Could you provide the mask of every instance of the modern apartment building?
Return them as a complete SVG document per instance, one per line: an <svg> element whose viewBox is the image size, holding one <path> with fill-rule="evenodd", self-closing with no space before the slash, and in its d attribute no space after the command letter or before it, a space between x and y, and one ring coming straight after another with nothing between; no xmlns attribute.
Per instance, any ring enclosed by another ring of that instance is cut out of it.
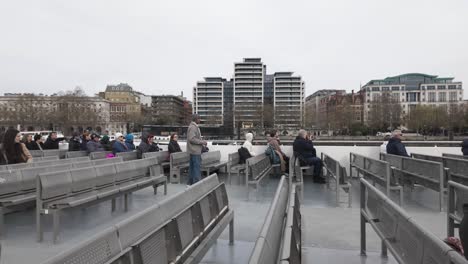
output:
<svg viewBox="0 0 468 264"><path fill-rule="evenodd" d="M390 94L395 101L400 103L402 107L402 115L409 115L412 109L418 105L448 106L452 104L463 104L463 95L462 82L454 82L452 77L439 77L435 75L431 75L418 73L409 73L392 77L388 77L384 79L372 80L362 87L361 90L365 95L364 108L364 120L366 123L369 119L370 108L372 102L378 100L379 97L386 93Z"/></svg>
<svg viewBox="0 0 468 264"><path fill-rule="evenodd" d="M199 114L201 118L201 126L207 126L218 127L223 126L224 122L223 114L224 110L223 106L224 104L223 100L224 96L224 86L227 80L220 77L205 77L203 81L198 81L196 85L193 89L193 112Z"/></svg>
<svg viewBox="0 0 468 264"><path fill-rule="evenodd" d="M180 96L170 95L154 95L150 97L152 98L151 108L152 122L159 125L185 125L186 111L184 107L184 98Z"/></svg>
<svg viewBox="0 0 468 264"><path fill-rule="evenodd" d="M242 62L234 63L234 81L233 85L234 93L233 103L234 107L234 127L250 128L259 127L263 127L264 91L264 82L265 68L260 58L245 58Z"/></svg>
<svg viewBox="0 0 468 264"><path fill-rule="evenodd" d="M277 72L273 75L274 89L273 105L274 113L274 124L276 128L283 129L291 129L295 130L299 129L303 126L304 112L304 93L305 85L300 76L294 76L292 72Z"/></svg>

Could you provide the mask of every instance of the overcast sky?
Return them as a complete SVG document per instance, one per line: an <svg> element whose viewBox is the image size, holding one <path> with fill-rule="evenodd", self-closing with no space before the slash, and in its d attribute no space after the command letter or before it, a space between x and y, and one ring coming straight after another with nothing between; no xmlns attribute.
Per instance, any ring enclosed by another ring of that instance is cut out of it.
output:
<svg viewBox="0 0 468 264"><path fill-rule="evenodd" d="M90 95L104 90L107 84L128 83L136 90L149 94L184 94L191 100L193 85L205 76L219 76L230 78L233 73L233 64L245 57L261 57L270 73L277 71L294 71L306 80L306 96L320 89L358 89L369 80L411 72L417 72L453 77L468 84L468 0L397 0L387 1L369 0L261 1L247 0L149 1L88 0L72 1L56 0L2 1L0 12L0 92L40 92L48 94L80 86Z"/></svg>

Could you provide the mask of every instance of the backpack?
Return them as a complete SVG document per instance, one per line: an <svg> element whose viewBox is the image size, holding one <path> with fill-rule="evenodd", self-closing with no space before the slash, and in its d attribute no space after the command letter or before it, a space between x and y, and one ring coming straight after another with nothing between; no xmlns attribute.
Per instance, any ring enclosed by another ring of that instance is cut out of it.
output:
<svg viewBox="0 0 468 264"><path fill-rule="evenodd" d="M265 151L265 153L268 157L269 156L271 164L280 164L281 161L280 158L273 148L269 143L268 146Z"/></svg>
<svg viewBox="0 0 468 264"><path fill-rule="evenodd" d="M238 149L239 157L239 164L245 164L246 160L251 157L252 157L252 156L249 151L246 148L242 147Z"/></svg>

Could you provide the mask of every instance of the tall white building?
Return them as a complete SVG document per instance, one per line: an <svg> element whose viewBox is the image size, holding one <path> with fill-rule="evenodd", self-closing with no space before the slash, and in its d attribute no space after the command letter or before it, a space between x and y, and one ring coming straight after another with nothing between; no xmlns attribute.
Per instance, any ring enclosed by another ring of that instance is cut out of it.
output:
<svg viewBox="0 0 468 264"><path fill-rule="evenodd" d="M245 58L242 62L234 63L234 82L233 86L234 92L233 100L234 110L234 127L240 126L244 128L257 127L263 127L263 115L264 93L264 65L260 58Z"/></svg>
<svg viewBox="0 0 468 264"><path fill-rule="evenodd" d="M304 121L304 93L305 85L300 76L293 76L293 72L276 72L274 75L274 93L273 101L274 117L274 126L281 129L299 129L303 127Z"/></svg>
<svg viewBox="0 0 468 264"><path fill-rule="evenodd" d="M379 98L382 94L387 93L391 94L394 100L400 103L402 107L402 115L409 115L412 109L419 105L448 106L452 104L463 104L463 95L462 82L454 82L452 77L439 77L435 75L430 75L418 73L405 74L378 80L372 80L362 87L361 91L365 93L364 106L364 120L366 123L369 119L369 116L371 103Z"/></svg>
<svg viewBox="0 0 468 264"><path fill-rule="evenodd" d="M201 124L204 126L222 126L224 121L223 110L224 110L223 97L225 79L218 77L205 77L203 81L198 81L196 85L193 89L193 112L199 114L201 119Z"/></svg>

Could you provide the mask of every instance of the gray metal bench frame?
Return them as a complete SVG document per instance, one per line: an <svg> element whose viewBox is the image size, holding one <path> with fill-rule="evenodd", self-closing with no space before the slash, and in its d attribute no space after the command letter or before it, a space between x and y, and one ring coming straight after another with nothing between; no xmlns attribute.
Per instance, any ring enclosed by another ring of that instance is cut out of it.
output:
<svg viewBox="0 0 468 264"><path fill-rule="evenodd" d="M158 263L199 263L210 247L229 224L229 243L234 244L234 215L233 210L229 208L229 202L224 183L219 183L217 175L213 174L182 191L132 216L101 232L71 249L61 253L42 264L85 263L106 263L110 264L129 263L137 264Z"/></svg>
<svg viewBox="0 0 468 264"><path fill-rule="evenodd" d="M352 177L352 169L355 168L358 176L363 175L361 176L372 181L373 185L378 184L385 188L387 196L391 198L391 191L395 191L398 192L398 198L399 196L398 204L403 206L403 188L393 176L391 166L388 162L380 160L373 159L362 155L351 152L350 155L350 177Z"/></svg>
<svg viewBox="0 0 468 264"><path fill-rule="evenodd" d="M463 204L468 203L468 186L456 182L450 181L448 183L448 189L447 212L447 236L451 237L455 235L454 232L455 228L459 228L459 224L464 216L463 209Z"/></svg>
<svg viewBox="0 0 468 264"><path fill-rule="evenodd" d="M392 167L392 176L397 179L402 186L406 185L413 188L414 184L416 183L439 193L439 210L443 211L443 204L444 194L446 190L446 173L443 164L431 161L387 154L381 154L381 159L391 161L388 163L397 165L397 166Z"/></svg>
<svg viewBox="0 0 468 264"><path fill-rule="evenodd" d="M252 157L246 160L246 171L245 176L246 180L247 200L249 199L250 190L249 186L254 185L256 189L256 196L258 201L258 196L259 184L262 179L266 176L270 174L273 168L272 164L270 162L270 158L264 154Z"/></svg>
<svg viewBox="0 0 468 264"><path fill-rule="evenodd" d="M130 151L128 152L122 152L116 153L116 157L122 157L123 161L125 161L136 160L137 158L137 152L135 151Z"/></svg>
<svg viewBox="0 0 468 264"><path fill-rule="evenodd" d="M86 151L68 151L65 156L66 159L71 158L84 157L89 156L89 153Z"/></svg>
<svg viewBox="0 0 468 264"><path fill-rule="evenodd" d="M334 159L330 156L323 152L321 154L321 158L323 162L325 170L327 171L327 188L330 189L330 178L333 178L335 183L335 191L336 207L340 207L340 188L344 190L348 193L348 207L351 208L352 202L352 187L348 179L347 175L346 170L338 161Z"/></svg>
<svg viewBox="0 0 468 264"><path fill-rule="evenodd" d="M170 182L173 183L180 183L181 181L181 170L188 168L189 168L190 155L186 152L179 152L175 153L170 154Z"/></svg>
<svg viewBox="0 0 468 264"><path fill-rule="evenodd" d="M59 219L61 210L72 208L82 208L91 206L107 200L112 200L112 211L115 211L115 198L124 196L124 210L128 211L128 194L150 186L154 187L154 194L156 194L158 186L164 185L164 194L167 194L167 178L162 175L148 175L151 166L161 166L159 165L150 164L146 167L147 173L140 175L136 178L132 175L122 180L116 179L115 174L107 175L104 177L100 177L99 181L95 178L86 180L84 184L89 185L89 188L84 188L74 193L72 189L76 187L81 188L83 183L78 182L78 186L72 183L72 172L77 171L95 170L97 167L89 167L69 170L60 172L64 175L68 174L70 178L69 183L60 183L58 187L64 188L64 185L69 184L67 192L62 191L58 196L54 190L43 199L43 183L48 181L47 174L38 174L36 182L36 219L37 241L41 242L43 238L42 216L51 214L53 217L53 242L56 243L58 237L60 224ZM75 205L55 205L51 207L48 204L68 198L80 196L84 201ZM120 187L117 192L110 192L110 194L104 194L100 195L99 191L122 186L129 182L138 184L122 191ZM97 185L98 182L102 182L104 180L111 183L101 185ZM86 200L87 194L90 198L95 196L95 199ZM117 164L128 164L135 161L129 161L122 163ZM116 164L110 164L105 166L116 166ZM142 180L145 181L140 185L138 182ZM150 182L145 180L153 178ZM117 169L115 173L119 173ZM90 181L93 183L88 183Z"/></svg>
<svg viewBox="0 0 468 264"><path fill-rule="evenodd" d="M242 171L245 177L246 167L246 163L242 164L238 163L240 162L239 152L235 152L233 153L228 154L228 165L227 163L228 181L230 185L231 183L231 172L234 171L239 177L239 182L241 178L241 173Z"/></svg>
<svg viewBox="0 0 468 264"><path fill-rule="evenodd" d="M454 154L444 153L442 153L442 156L445 157L457 159L468 159L468 154L467 156Z"/></svg>
<svg viewBox="0 0 468 264"><path fill-rule="evenodd" d="M444 243L442 240L420 226L401 208L368 182L364 179L360 179L361 191L360 197L361 201L360 226L361 224L361 255L366 256L366 223L369 223L381 240L382 249L381 253L385 258L387 255L388 248L398 263L408 264L419 263L448 263L459 264L468 263L463 256Z"/></svg>
<svg viewBox="0 0 468 264"><path fill-rule="evenodd" d="M204 153L201 156L201 169L202 175L204 171L206 174L206 176L210 175L210 171L218 169L223 168L227 171L228 162L226 161L221 162L221 153L218 149L218 151L212 151Z"/></svg>
<svg viewBox="0 0 468 264"><path fill-rule="evenodd" d="M298 195L296 191L296 183L290 185L289 180L284 176L282 176L279 183L271 204L268 211L261 229L257 238L249 260L249 264L291 263L297 264L301 264L301 224L300 203Z"/></svg>
<svg viewBox="0 0 468 264"><path fill-rule="evenodd" d="M169 168L170 166L170 161L167 160L168 157L170 160L170 155L168 151L159 151L157 152L149 152L143 153L143 158L145 158L156 157L159 163L162 167L163 168Z"/></svg>

